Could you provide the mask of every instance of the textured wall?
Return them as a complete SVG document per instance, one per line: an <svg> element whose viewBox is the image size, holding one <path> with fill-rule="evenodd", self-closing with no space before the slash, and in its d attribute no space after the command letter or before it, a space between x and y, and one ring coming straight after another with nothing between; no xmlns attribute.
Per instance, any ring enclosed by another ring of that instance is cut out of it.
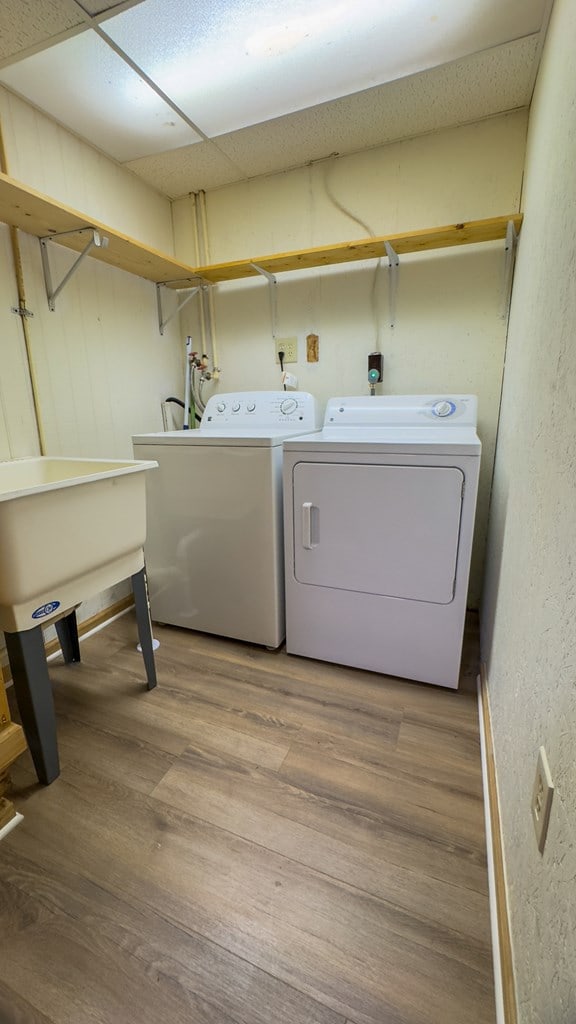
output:
<svg viewBox="0 0 576 1024"><path fill-rule="evenodd" d="M383 391L391 393L470 392L479 394L480 432L484 447L470 601L475 604L480 590L485 531L501 385L506 326L502 317L503 245L499 244L451 249L401 258L396 327L389 327L387 261L376 271L374 262L278 276L278 335L299 337L299 362L292 367L302 388L312 391L323 403L331 395L367 393L367 353L380 348L386 357ZM210 257L214 262L364 237L371 231L379 235L510 213L519 209L527 117L520 113L387 146L333 161L220 189L207 195ZM263 280L219 286L216 301L216 327L223 390L277 387L279 376L272 339L267 286ZM189 201L175 203L176 243L183 259L196 258L187 217ZM320 335L320 362L308 365L305 358L305 336L312 331ZM366 226L352 220L333 201L353 212ZM184 311L183 319L194 332L193 316Z"/></svg>
<svg viewBox="0 0 576 1024"><path fill-rule="evenodd" d="M521 1024L574 1024L576 1017L576 296L576 85L573 49L576 38L576 6L572 0L556 0L531 114L525 181L525 213L511 312L501 426L499 436L483 624L484 655L487 659ZM545 744L556 789L547 844L542 857L537 850L530 815L530 802L538 748Z"/></svg>

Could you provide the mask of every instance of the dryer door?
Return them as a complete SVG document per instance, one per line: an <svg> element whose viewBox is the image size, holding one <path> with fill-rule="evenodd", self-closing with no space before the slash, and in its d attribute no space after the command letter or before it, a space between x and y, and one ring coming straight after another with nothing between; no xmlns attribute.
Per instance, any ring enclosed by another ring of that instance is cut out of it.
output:
<svg viewBox="0 0 576 1024"><path fill-rule="evenodd" d="M464 477L460 469L448 467L396 466L301 462L295 465L293 472L294 513L294 570L296 579L304 584L442 604L452 602L456 571Z"/></svg>

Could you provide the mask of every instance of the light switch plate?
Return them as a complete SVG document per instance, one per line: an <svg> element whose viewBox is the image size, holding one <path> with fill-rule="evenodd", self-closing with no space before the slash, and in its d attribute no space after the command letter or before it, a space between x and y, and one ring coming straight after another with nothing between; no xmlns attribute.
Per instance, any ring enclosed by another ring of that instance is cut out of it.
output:
<svg viewBox="0 0 576 1024"><path fill-rule="evenodd" d="M546 755L545 748L541 746L538 753L538 759L531 806L532 815L539 852L543 852L546 840L554 789L553 783Z"/></svg>

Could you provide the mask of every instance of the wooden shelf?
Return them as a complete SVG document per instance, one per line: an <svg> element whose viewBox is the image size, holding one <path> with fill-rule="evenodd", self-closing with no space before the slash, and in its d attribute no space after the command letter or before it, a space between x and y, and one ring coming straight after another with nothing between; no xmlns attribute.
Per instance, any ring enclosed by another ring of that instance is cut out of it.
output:
<svg viewBox="0 0 576 1024"><path fill-rule="evenodd" d="M186 287L196 275L194 269L139 242L75 210L64 205L5 175L0 173L0 221L40 238L62 232L73 232L92 227L108 238L109 242L107 248L94 248L91 252L91 257L157 283L178 281L180 287ZM72 234L63 239L57 239L58 243L80 253L86 244L86 236Z"/></svg>
<svg viewBox="0 0 576 1024"><path fill-rule="evenodd" d="M513 222L517 233L521 227L522 214L505 216L418 231L382 236L326 246L258 257L232 262L196 268L196 273L211 284L259 275L256 266L270 274L313 268L362 260L386 257L386 241L390 244L398 255L460 245L505 239L509 220Z"/></svg>
<svg viewBox="0 0 576 1024"><path fill-rule="evenodd" d="M435 249L505 239L510 220L518 233L522 222L522 215L518 214L354 241L194 268L159 252L5 175L0 173L0 221L18 228L27 233L41 237L93 228L109 239L108 247L91 249L91 257L157 283L163 283L175 289L188 287L198 283L198 277L209 283L219 283L257 276L260 269L270 274L386 257L386 242L390 244L398 255ZM86 236L73 233L54 241L80 253L86 245Z"/></svg>

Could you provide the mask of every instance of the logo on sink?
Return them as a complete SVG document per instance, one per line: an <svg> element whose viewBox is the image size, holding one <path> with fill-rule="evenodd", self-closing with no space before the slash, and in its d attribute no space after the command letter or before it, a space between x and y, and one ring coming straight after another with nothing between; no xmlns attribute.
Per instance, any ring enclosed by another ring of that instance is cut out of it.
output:
<svg viewBox="0 0 576 1024"><path fill-rule="evenodd" d="M32 614L32 619L40 619L50 615L60 607L60 601L51 601L37 608Z"/></svg>

